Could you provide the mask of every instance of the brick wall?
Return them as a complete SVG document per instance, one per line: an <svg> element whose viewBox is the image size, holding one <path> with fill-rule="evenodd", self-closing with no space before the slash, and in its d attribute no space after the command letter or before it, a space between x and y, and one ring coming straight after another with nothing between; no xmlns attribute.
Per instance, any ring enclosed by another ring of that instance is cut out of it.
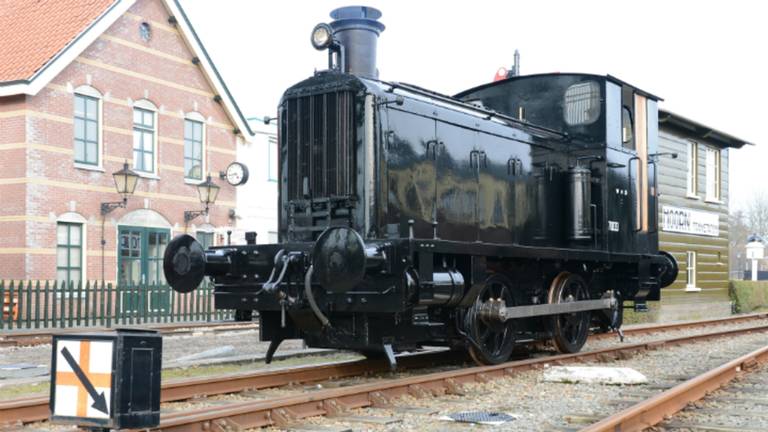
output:
<svg viewBox="0 0 768 432"><path fill-rule="evenodd" d="M214 101L215 90L210 86L200 67L192 63L193 54L186 45L179 31L168 23L168 12L159 0L140 0L36 96L0 99L0 156L3 160L0 188L3 203L0 216L0 278L54 279L56 269L56 221L63 213L74 212L86 220L86 278L96 279L101 277L101 219L99 208L100 202L119 201L111 174L121 168L124 160L132 161L133 105L144 99L156 106L156 150L158 155L156 176L141 178L135 194L130 197L127 208L114 210L105 219L105 271L107 280L115 280L117 244L116 223L132 210L147 208L156 211L173 226L172 236L184 231L183 211L201 209L195 186L184 180L184 116L195 111L205 119L205 168L221 188L216 204L210 210L209 223L223 231L231 224L227 211L235 206L235 189L219 179L217 173L235 159L237 139L232 122L221 105ZM96 170L75 167L73 144L74 90L81 86L89 86L101 93L102 166ZM140 37L139 26L143 21L150 25L151 38L146 42ZM206 221L201 217L190 223L190 231Z"/></svg>

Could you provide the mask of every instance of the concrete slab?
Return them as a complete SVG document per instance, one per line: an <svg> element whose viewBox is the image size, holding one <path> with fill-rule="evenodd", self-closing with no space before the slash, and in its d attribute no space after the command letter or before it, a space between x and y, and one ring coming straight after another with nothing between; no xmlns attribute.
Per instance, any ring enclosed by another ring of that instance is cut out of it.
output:
<svg viewBox="0 0 768 432"><path fill-rule="evenodd" d="M554 366L544 371L544 382L574 383L605 384L612 385L636 385L648 383L648 379L641 373L631 368L617 367L566 366Z"/></svg>

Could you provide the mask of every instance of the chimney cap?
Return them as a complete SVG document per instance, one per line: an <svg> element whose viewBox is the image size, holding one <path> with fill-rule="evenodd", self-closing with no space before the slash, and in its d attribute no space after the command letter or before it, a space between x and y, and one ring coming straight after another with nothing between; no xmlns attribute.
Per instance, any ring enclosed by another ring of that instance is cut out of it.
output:
<svg viewBox="0 0 768 432"><path fill-rule="evenodd" d="M383 15L378 9L366 6L348 6L334 9L329 15L335 20L330 24L335 31L341 31L355 29L363 29L375 32L377 35L386 28L383 24L377 20Z"/></svg>
<svg viewBox="0 0 768 432"><path fill-rule="evenodd" d="M345 6L333 10L330 14L331 18L338 20L345 19L363 19L365 18L373 20L378 20L383 14L376 8L365 6Z"/></svg>

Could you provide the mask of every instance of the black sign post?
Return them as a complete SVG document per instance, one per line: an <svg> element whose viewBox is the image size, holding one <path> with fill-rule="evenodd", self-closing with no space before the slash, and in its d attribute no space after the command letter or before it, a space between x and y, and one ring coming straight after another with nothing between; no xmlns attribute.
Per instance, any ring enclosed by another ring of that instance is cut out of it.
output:
<svg viewBox="0 0 768 432"><path fill-rule="evenodd" d="M127 428L149 428L159 425L160 386L162 351L162 337L154 331L120 329L113 333L101 333L54 335L53 342L50 405L52 422L74 424L84 428L103 431Z"/></svg>

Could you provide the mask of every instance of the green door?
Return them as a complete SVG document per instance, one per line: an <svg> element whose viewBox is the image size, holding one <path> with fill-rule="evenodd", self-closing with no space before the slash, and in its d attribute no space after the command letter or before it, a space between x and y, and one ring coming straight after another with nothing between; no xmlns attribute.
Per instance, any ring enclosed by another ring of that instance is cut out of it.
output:
<svg viewBox="0 0 768 432"><path fill-rule="evenodd" d="M144 314L148 312L158 313L167 311L170 303L170 290L166 287L162 267L162 260L171 232L167 229L121 226L119 230L118 261L118 286L123 287L121 302L123 312L130 314Z"/></svg>

